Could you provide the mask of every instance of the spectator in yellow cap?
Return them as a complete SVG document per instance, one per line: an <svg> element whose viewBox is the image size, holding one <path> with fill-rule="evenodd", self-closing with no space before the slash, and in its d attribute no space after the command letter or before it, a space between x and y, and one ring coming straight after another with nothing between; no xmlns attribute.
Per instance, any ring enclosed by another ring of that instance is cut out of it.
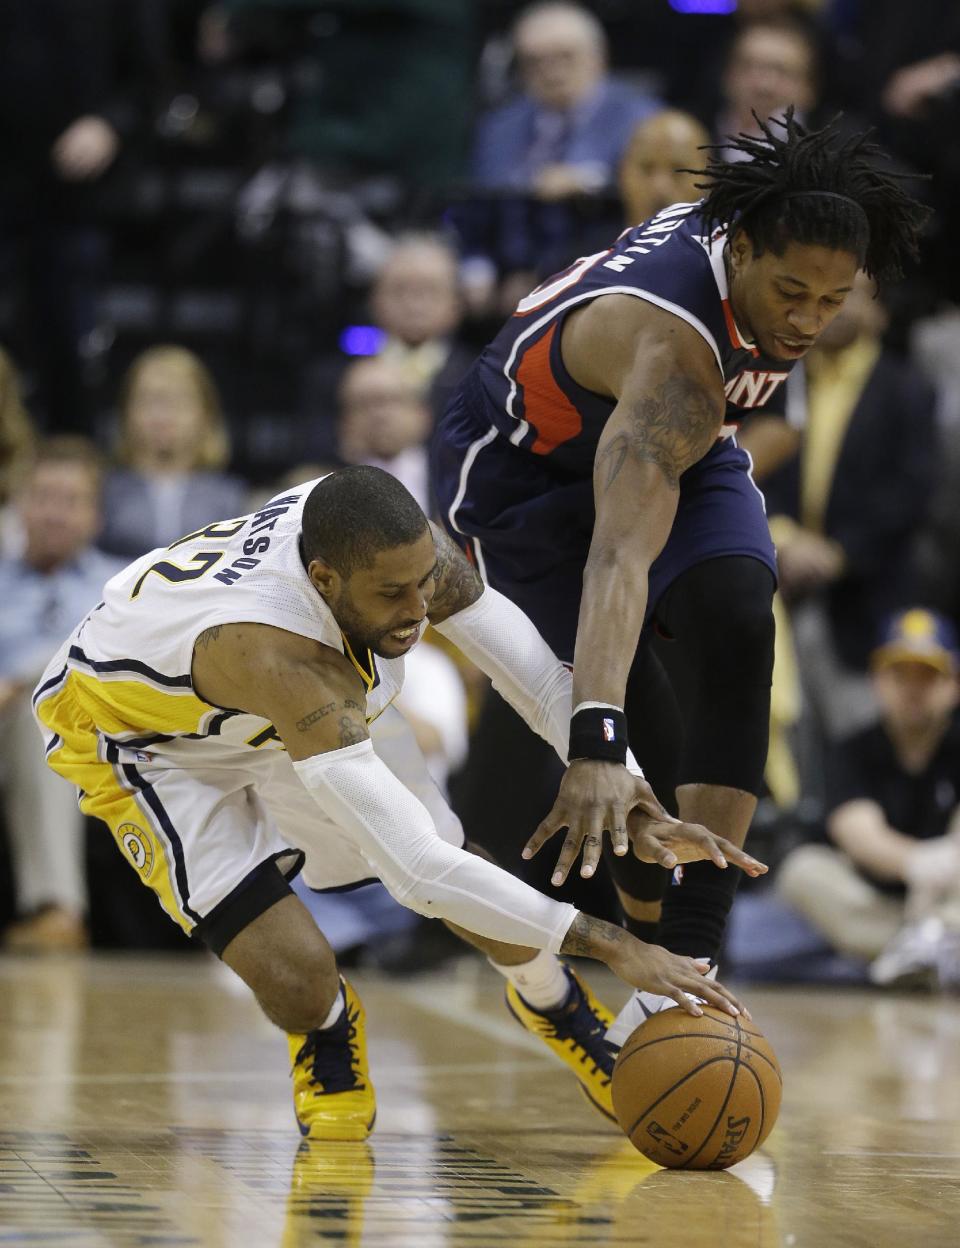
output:
<svg viewBox="0 0 960 1248"><path fill-rule="evenodd" d="M893 615L871 657L871 679L880 710L879 723L848 738L833 753L828 770L828 844L808 844L792 852L782 864L777 883L780 895L805 916L836 950L870 961L870 979L879 984L921 983L953 988L960 984L960 686L960 657L955 629L945 616L916 607Z"/></svg>

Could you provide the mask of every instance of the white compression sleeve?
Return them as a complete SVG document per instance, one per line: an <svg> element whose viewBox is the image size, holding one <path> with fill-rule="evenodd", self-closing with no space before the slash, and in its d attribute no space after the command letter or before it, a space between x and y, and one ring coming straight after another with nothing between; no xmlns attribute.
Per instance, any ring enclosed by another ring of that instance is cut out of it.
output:
<svg viewBox="0 0 960 1248"><path fill-rule="evenodd" d="M552 900L496 866L441 839L426 808L385 765L369 740L293 763L299 777L321 807L353 840L391 893L400 903L429 917L446 918L477 935L557 953L578 911L571 905Z"/></svg>
<svg viewBox="0 0 960 1248"><path fill-rule="evenodd" d="M563 762L567 762L572 704L572 673L559 660L526 614L502 594L488 586L476 601L434 627L446 637L491 678L494 687L533 730L554 748ZM629 749L626 766L635 775L643 774Z"/></svg>

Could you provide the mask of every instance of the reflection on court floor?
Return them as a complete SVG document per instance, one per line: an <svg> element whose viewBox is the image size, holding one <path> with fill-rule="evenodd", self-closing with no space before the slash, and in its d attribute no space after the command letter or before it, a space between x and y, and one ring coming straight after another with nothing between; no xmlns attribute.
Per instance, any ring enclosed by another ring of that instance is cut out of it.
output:
<svg viewBox="0 0 960 1248"><path fill-rule="evenodd" d="M960 1007L955 1002L814 991L747 992L754 1014L780 1055L785 1077L784 1110L766 1149L727 1173L673 1174L649 1164L582 1101L566 1076L504 1013L498 982L480 960L467 959L449 973L405 982L357 977L370 1019L371 1061L379 1099L378 1127L368 1144L302 1145L289 1104L283 1038L262 1019L243 989L214 961L115 957L50 961L0 960L0 1243L96 1248L158 1245L277 1248L315 1244L385 1248L613 1248L652 1245L662 1248L869 1248L956 1245L960 1198ZM614 1004L619 990L608 976L593 973L592 979Z"/></svg>

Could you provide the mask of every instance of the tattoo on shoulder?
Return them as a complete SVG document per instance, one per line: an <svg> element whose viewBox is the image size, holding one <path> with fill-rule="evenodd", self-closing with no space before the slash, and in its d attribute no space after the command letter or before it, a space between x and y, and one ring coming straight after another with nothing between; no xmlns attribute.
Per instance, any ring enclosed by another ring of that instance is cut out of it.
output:
<svg viewBox="0 0 960 1248"><path fill-rule="evenodd" d="M219 638L223 625L216 625L205 630L198 635L195 645L200 648L205 649L213 642Z"/></svg>
<svg viewBox="0 0 960 1248"><path fill-rule="evenodd" d="M484 590L482 579L463 553L447 534L433 526L437 558L436 573L436 590L428 611L429 618L435 623L441 622L478 599Z"/></svg>
<svg viewBox="0 0 960 1248"><path fill-rule="evenodd" d="M716 396L697 380L678 373L668 378L637 402L628 412L630 432L613 438L603 451L603 489L608 489L622 468L628 449L637 460L657 465L671 489L678 489L680 475L706 454L719 432L723 412Z"/></svg>

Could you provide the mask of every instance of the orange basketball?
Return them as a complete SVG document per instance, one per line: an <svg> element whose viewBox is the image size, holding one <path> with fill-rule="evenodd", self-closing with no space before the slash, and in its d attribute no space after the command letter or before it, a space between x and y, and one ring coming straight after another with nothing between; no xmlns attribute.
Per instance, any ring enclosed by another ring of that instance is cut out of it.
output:
<svg viewBox="0 0 960 1248"><path fill-rule="evenodd" d="M777 1059L766 1039L754 1024L705 1005L702 1017L694 1017L677 1007L654 1014L630 1035L618 1055L612 1078L613 1105L620 1125L635 1147L652 1161L669 1168L724 1169L744 1159L769 1135L778 1115L783 1080Z"/></svg>

